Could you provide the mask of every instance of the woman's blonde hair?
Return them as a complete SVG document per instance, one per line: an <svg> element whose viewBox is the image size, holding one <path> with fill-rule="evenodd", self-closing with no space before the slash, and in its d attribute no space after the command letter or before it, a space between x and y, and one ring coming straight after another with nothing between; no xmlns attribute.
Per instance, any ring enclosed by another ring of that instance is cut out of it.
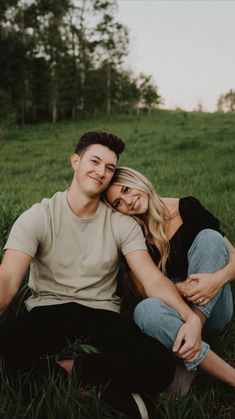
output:
<svg viewBox="0 0 235 419"><path fill-rule="evenodd" d="M156 246L160 254L160 259L158 263L158 267L162 272L166 273L166 263L169 253L169 242L164 231L164 223L170 220L169 212L166 206L163 202L161 198L156 192L151 182L143 175L132 168L124 167L118 167L115 172L110 185L114 184L118 184L143 191L147 194L149 199L147 212L143 215L135 215L135 218L141 226L144 232L147 242L152 243ZM104 198L106 203L114 209L110 203Z"/></svg>

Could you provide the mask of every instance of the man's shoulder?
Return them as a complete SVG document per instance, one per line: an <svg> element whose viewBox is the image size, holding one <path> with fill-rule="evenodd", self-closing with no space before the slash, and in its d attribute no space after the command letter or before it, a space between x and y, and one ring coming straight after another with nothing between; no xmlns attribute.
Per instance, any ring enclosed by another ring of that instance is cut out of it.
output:
<svg viewBox="0 0 235 419"><path fill-rule="evenodd" d="M50 198L44 198L39 202L35 203L30 207L22 213L16 221L16 225L18 222L29 223L36 223L43 219L46 220L51 212L53 212L54 208L58 207L61 205L59 204L63 202L63 196L64 192L58 192L55 194Z"/></svg>
<svg viewBox="0 0 235 419"><path fill-rule="evenodd" d="M140 225L133 217L117 212L108 209L107 211L110 215L111 223L111 229L113 233L116 242L119 248L125 257L129 253L133 252L137 250L146 250L145 240L143 232Z"/></svg>
<svg viewBox="0 0 235 419"><path fill-rule="evenodd" d="M107 209L106 210L109 215L111 219L112 223L117 224L121 224L133 226L139 223L132 217L113 210L106 206Z"/></svg>
<svg viewBox="0 0 235 419"><path fill-rule="evenodd" d="M66 193L67 191L60 192L62 191L57 191L52 197L48 198L46 197L42 199L40 203L38 203L42 208L46 208L62 204L64 202L66 195Z"/></svg>

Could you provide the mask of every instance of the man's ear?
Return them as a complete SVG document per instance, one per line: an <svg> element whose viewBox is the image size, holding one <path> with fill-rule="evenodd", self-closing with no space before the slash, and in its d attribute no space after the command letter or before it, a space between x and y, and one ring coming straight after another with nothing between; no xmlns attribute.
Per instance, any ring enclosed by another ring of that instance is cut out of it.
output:
<svg viewBox="0 0 235 419"><path fill-rule="evenodd" d="M71 160L71 164L74 170L78 167L80 161L80 157L77 153L73 153L70 159Z"/></svg>

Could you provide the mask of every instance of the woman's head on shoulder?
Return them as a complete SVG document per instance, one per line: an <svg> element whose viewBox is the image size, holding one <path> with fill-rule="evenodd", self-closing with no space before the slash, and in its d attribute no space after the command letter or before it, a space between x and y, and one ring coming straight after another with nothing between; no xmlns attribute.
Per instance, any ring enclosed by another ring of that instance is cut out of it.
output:
<svg viewBox="0 0 235 419"><path fill-rule="evenodd" d="M112 208L125 214L133 216L141 225L145 234L147 241L155 244L161 255L159 263L159 267L164 270L169 248L168 241L164 232L164 223L169 220L169 212L163 200L156 192L151 182L141 173L129 167L118 167L115 171L114 175L109 186L105 192L105 202Z"/></svg>
<svg viewBox="0 0 235 419"><path fill-rule="evenodd" d="M148 213L149 203L149 198L155 193L153 186L149 180L143 175L137 171L131 168L127 167L118 167L115 171L113 178L110 184L105 193L106 201L110 204L112 208L121 212L125 214L132 215L142 215Z"/></svg>

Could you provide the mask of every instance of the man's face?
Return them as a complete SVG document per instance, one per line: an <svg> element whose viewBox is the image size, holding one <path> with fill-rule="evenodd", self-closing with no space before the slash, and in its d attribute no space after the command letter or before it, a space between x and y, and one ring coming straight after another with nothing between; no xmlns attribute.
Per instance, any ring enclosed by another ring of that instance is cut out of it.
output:
<svg viewBox="0 0 235 419"><path fill-rule="evenodd" d="M72 157L72 164L76 174L76 180L78 184L80 189L86 194L90 196L97 196L106 189L110 182L114 173L116 166L117 161L117 157L115 153L105 146L99 144L95 144L90 146L79 157L76 153Z"/></svg>

